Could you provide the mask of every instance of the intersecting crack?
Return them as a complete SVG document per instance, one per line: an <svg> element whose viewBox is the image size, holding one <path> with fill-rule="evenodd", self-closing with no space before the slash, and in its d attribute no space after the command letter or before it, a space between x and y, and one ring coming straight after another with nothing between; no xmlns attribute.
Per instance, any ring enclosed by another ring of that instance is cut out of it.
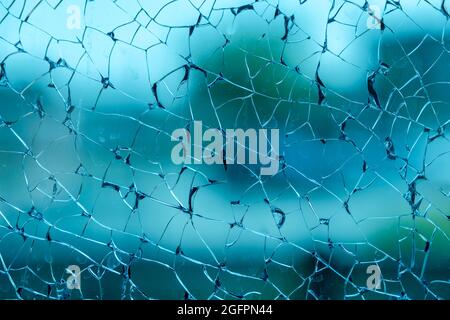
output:
<svg viewBox="0 0 450 320"><path fill-rule="evenodd" d="M450 143L447 131L450 123L450 2L445 0L350 0L232 0L0 0L0 299L450 299ZM234 164L226 159L220 164L191 163L177 164L171 160L173 130L182 128L193 134L194 124L201 122L203 129L278 129L280 133L279 170L275 175L261 175L261 164ZM371 267L379 269L379 286L370 286Z"/></svg>

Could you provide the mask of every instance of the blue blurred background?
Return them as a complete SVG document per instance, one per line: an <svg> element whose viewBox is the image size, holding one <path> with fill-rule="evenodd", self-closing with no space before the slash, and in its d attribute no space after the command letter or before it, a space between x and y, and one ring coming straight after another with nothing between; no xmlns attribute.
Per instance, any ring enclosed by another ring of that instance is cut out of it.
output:
<svg viewBox="0 0 450 320"><path fill-rule="evenodd" d="M75 1L0 0L0 298L49 299L75 298L102 299L236 299L423 299L450 298L449 210L450 206L450 144L447 133L450 116L449 4L444 1L301 1L277 0ZM192 129L194 120L202 121L205 128L280 129L280 172L273 176L259 176L259 165L174 165L170 157L174 144L169 135L177 128ZM81 269L81 290L69 290L66 285L68 265L78 265ZM380 290L367 289L367 266L378 265L382 275Z"/></svg>

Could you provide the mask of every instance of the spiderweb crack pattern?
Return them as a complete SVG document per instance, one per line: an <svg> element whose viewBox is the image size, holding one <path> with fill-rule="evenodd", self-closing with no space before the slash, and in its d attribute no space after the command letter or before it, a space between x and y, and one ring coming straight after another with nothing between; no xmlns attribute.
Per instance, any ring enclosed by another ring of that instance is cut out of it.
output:
<svg viewBox="0 0 450 320"><path fill-rule="evenodd" d="M252 0L0 0L0 298L9 299L450 299L450 170L450 143L447 132L450 121L450 93L449 2L445 0L397 1L332 0L328 1ZM192 131L194 121L201 121L204 128L280 129L279 173L272 176L260 176L260 165L173 164L171 133L180 127ZM68 288L68 266L80 266L80 289ZM376 266L381 272L380 288L368 287L368 266Z"/></svg>

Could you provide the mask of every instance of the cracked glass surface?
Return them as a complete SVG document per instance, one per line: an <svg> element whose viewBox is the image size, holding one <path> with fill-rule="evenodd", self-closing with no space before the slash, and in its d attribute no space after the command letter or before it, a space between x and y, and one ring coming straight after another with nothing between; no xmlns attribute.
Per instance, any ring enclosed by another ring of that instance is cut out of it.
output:
<svg viewBox="0 0 450 320"><path fill-rule="evenodd" d="M450 2L446 0L395 1L227 0L94 0L0 0L0 299L450 299L450 144L448 132L450 121ZM178 128L192 129L194 121L201 121L204 128L280 129L279 173L262 177L259 165L173 164L171 133ZM370 265L380 270L380 288L368 287ZM72 266L80 266L79 288L70 288L68 280Z"/></svg>

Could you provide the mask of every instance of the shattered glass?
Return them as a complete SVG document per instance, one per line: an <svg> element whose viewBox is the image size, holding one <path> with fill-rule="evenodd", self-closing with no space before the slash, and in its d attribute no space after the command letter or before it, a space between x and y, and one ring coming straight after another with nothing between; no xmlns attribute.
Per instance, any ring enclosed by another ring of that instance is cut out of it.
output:
<svg viewBox="0 0 450 320"><path fill-rule="evenodd" d="M299 0L0 0L0 299L450 299L450 23L450 1L444 0ZM261 175L259 164L176 164L171 160L172 132L180 128L192 129L195 121L202 121L203 129L280 129L279 171L274 175ZM370 286L371 270L379 270L379 286Z"/></svg>

